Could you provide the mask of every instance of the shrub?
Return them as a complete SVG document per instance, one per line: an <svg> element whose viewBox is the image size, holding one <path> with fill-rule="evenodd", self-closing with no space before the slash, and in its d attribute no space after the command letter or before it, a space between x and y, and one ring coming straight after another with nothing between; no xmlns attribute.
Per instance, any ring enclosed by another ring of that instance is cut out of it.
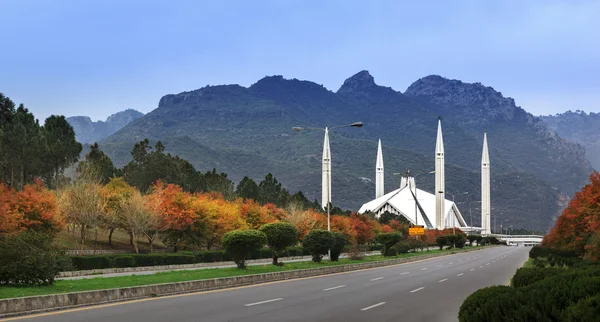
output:
<svg viewBox="0 0 600 322"><path fill-rule="evenodd" d="M137 266L136 265L135 260L133 256L119 256L114 258L114 266L118 268L133 267Z"/></svg>
<svg viewBox="0 0 600 322"><path fill-rule="evenodd" d="M205 263L214 262L218 262L225 261L225 252L223 251L205 251L200 253L202 257L202 262L207 262ZM197 257L198 259L198 254Z"/></svg>
<svg viewBox="0 0 600 322"><path fill-rule="evenodd" d="M593 322L597 321L600 316L600 294L584 299L580 300L576 303L568 307L565 311L563 316L563 320L567 322Z"/></svg>
<svg viewBox="0 0 600 322"><path fill-rule="evenodd" d="M170 253L161 254L157 254L136 254L131 256L135 259L135 267L152 266L176 265L187 264L191 264L196 263L196 256L191 254Z"/></svg>
<svg viewBox="0 0 600 322"><path fill-rule="evenodd" d="M566 269L552 268L519 268L516 272L512 279L511 284L513 287L518 288L524 287L532 284L543 279L560 274L566 272Z"/></svg>
<svg viewBox="0 0 600 322"><path fill-rule="evenodd" d="M529 257L533 259L537 259L535 258L546 256L546 253L544 248L540 245L536 245L531 248L529 252Z"/></svg>
<svg viewBox="0 0 600 322"><path fill-rule="evenodd" d="M408 253L412 248L412 247L409 241L402 241L400 242L394 246L396 248L397 252L398 253L402 254L404 253Z"/></svg>
<svg viewBox="0 0 600 322"><path fill-rule="evenodd" d="M245 268L246 266L245 261L250 255L252 251L262 248L267 242L267 237L262 231L252 230L238 230L229 232L225 234L222 241L222 245L226 251L231 256L233 260L239 268Z"/></svg>
<svg viewBox="0 0 600 322"><path fill-rule="evenodd" d="M466 243L466 239L461 237L455 240L455 247L458 248L464 248Z"/></svg>
<svg viewBox="0 0 600 322"><path fill-rule="evenodd" d="M111 260L108 256L102 255L92 255L88 256L75 256L71 257L72 265L76 270L83 270L102 269L111 268L112 266Z"/></svg>
<svg viewBox="0 0 600 322"><path fill-rule="evenodd" d="M272 252L273 264L278 265L278 257L284 256L285 248L296 245L298 241L298 232L293 224L281 222L276 223L272 223L266 224L260 227L260 231L266 235L267 239L267 243Z"/></svg>
<svg viewBox="0 0 600 322"><path fill-rule="evenodd" d="M29 231L14 235L8 236L0 241L0 284L25 285L35 285L52 284L60 271L65 270L68 266L68 260L60 250L55 247L51 236L36 232Z"/></svg>
<svg viewBox="0 0 600 322"><path fill-rule="evenodd" d="M383 245L381 244L374 244L369 246L369 251L382 251L383 247Z"/></svg>
<svg viewBox="0 0 600 322"><path fill-rule="evenodd" d="M327 254L329 249L333 247L335 242L333 236L330 231L322 230L311 230L304 238L302 244L311 253L313 262L320 262L323 256L323 255Z"/></svg>
<svg viewBox="0 0 600 322"><path fill-rule="evenodd" d="M289 256L296 257L304 256L303 255L303 249L299 247L291 247L287 249Z"/></svg>
<svg viewBox="0 0 600 322"><path fill-rule="evenodd" d="M331 249L331 256L330 260L333 261L338 261L341 253L344 249L345 247L347 242L346 237L343 233L339 232L332 232L333 240L334 240L334 244Z"/></svg>
<svg viewBox="0 0 600 322"><path fill-rule="evenodd" d="M389 253L388 249L396 244L401 240L402 236L400 233L396 232L392 232L390 233L382 233L377 235L375 240L379 243L383 245L382 251L382 255L385 256L396 256L394 255L385 255ZM397 255L397 250L396 253Z"/></svg>
<svg viewBox="0 0 600 322"><path fill-rule="evenodd" d="M389 257L392 256L397 256L398 252L397 248L395 246L391 246L393 247L388 248L385 254L383 255Z"/></svg>
<svg viewBox="0 0 600 322"><path fill-rule="evenodd" d="M436 238L436 245L442 250L444 246L446 246L448 244L448 240L447 236L439 236L437 237Z"/></svg>
<svg viewBox="0 0 600 322"><path fill-rule="evenodd" d="M462 304L460 308L458 317L460 322L478 322L523 321L537 321L534 314L520 302L521 297L518 290L514 288L506 286L492 286L481 289L468 296Z"/></svg>
<svg viewBox="0 0 600 322"><path fill-rule="evenodd" d="M479 236L475 235L469 235L468 234L467 239L469 242L469 246L473 246L473 242L476 241L477 241L477 237Z"/></svg>

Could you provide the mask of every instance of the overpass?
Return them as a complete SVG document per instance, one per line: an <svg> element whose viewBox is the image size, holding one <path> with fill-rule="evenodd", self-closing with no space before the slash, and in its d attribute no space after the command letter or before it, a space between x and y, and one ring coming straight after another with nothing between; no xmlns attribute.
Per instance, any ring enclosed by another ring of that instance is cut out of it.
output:
<svg viewBox="0 0 600 322"><path fill-rule="evenodd" d="M516 235L496 234L492 234L489 236L493 236L499 239L499 240L506 241L508 245L514 244L527 246L531 246L541 244L543 236L539 235Z"/></svg>

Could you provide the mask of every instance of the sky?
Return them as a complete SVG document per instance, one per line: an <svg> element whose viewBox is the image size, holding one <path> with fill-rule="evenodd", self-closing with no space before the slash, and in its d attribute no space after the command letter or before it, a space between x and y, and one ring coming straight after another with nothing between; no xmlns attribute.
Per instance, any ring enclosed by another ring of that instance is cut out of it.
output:
<svg viewBox="0 0 600 322"><path fill-rule="evenodd" d="M162 1L140 0L0 0L0 36L3 48L0 52L0 91L17 103L24 103L41 121L52 114L89 116L94 120L103 120L111 114L129 108L146 113L154 109L163 95L197 89L207 85L234 84L249 86L264 76L275 75L314 81L336 92L345 79L365 68L374 76L376 83L402 91L419 78L432 74L493 87L534 115L551 114L572 110L600 112L600 1L511 0L485 1L473 0L439 1L267 0Z"/></svg>

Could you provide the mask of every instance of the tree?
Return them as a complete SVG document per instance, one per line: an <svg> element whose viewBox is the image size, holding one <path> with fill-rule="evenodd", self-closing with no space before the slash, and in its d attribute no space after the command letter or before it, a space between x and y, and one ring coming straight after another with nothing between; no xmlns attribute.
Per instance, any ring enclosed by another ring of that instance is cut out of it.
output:
<svg viewBox="0 0 600 322"><path fill-rule="evenodd" d="M242 269L246 267L246 258L250 257L251 252L261 249L267 242L267 237L263 232L256 230L248 230L242 231L239 230L226 233L223 238L222 245L227 252L231 255L238 268Z"/></svg>
<svg viewBox="0 0 600 322"><path fill-rule="evenodd" d="M341 253L344 249L347 243L347 238L344 234L340 232L335 231L331 233L333 237L334 243L330 251L331 252L331 256L330 260L333 261L338 261Z"/></svg>
<svg viewBox="0 0 600 322"><path fill-rule="evenodd" d="M473 246L473 242L477 240L477 235L468 235L467 238L469 242L469 246Z"/></svg>
<svg viewBox="0 0 600 322"><path fill-rule="evenodd" d="M280 222L272 223L261 226L259 230L264 233L267 237L267 243L272 251L273 257L273 265L278 265L278 257L282 255L285 251L287 247L294 246L298 241L298 233L295 227L288 223Z"/></svg>
<svg viewBox="0 0 600 322"><path fill-rule="evenodd" d="M436 237L436 243L438 247L442 250L444 246L448 245L448 236L440 236Z"/></svg>
<svg viewBox="0 0 600 322"><path fill-rule="evenodd" d="M213 171L209 171L204 174L204 179L206 183L206 191L213 191L221 193L225 199L229 200L233 199L235 195L233 182L227 178L227 174L223 173L218 174L213 167Z"/></svg>
<svg viewBox="0 0 600 322"><path fill-rule="evenodd" d="M269 203L273 203L279 206L283 206L287 203L289 198L289 194L271 173L268 173L263 180L259 183L258 187L259 191L259 203L264 204Z"/></svg>
<svg viewBox="0 0 600 322"><path fill-rule="evenodd" d="M43 134L45 139L46 151L43 161L51 166L51 178L50 182L57 186L59 178L62 174L65 168L77 162L79 155L82 150L82 145L75 140L75 133L72 127L67 121L64 116L60 116L52 115L46 119L43 128Z"/></svg>
<svg viewBox="0 0 600 322"><path fill-rule="evenodd" d="M97 240L97 231L103 222L106 214L106 206L107 200L101 191L102 187L100 184L90 181L82 179L78 179L75 183L59 191L59 210L70 224L71 223L79 227L80 231L81 249L84 249L86 238L86 233L88 229L94 229L95 233L95 240Z"/></svg>
<svg viewBox="0 0 600 322"><path fill-rule="evenodd" d="M52 238L48 235L38 232L29 231L7 236L0 240L0 285L4 284L17 285L38 285L53 284L56 276L68 266L67 259L64 255L53 243Z"/></svg>
<svg viewBox="0 0 600 322"><path fill-rule="evenodd" d="M324 230L312 230L303 238L302 245L308 250L312 256L312 262L321 262L323 255L327 254L329 250L334 246L335 241L333 236L331 232Z"/></svg>
<svg viewBox="0 0 600 322"><path fill-rule="evenodd" d="M250 199L258 201L259 197L259 188L255 181L251 179L246 176L241 180L236 189L236 193L238 197Z"/></svg>
<svg viewBox="0 0 600 322"><path fill-rule="evenodd" d="M121 178L111 178L107 185L102 187L101 192L106 200L105 207L105 214L102 226L105 229L109 231L108 240L109 246L112 246L112 235L117 228L124 228L125 226L126 218L121 208L125 200L131 198L137 191L134 187L130 186ZM130 240L133 247L133 236L130 234L131 240Z"/></svg>
<svg viewBox="0 0 600 322"><path fill-rule="evenodd" d="M119 170L113 165L112 161L99 147L98 143L94 143L94 144L90 146L90 150L85 156L85 161L80 162L78 168L78 172L81 173L87 171L92 171L97 173L102 183L105 184L109 182L111 178L115 177Z"/></svg>
<svg viewBox="0 0 600 322"><path fill-rule="evenodd" d="M377 235L376 240L379 243L383 245L382 251L382 255L384 256L388 256L388 250L395 245L402 239L402 235L400 233L396 232L392 232L388 233L382 233Z"/></svg>
<svg viewBox="0 0 600 322"><path fill-rule="evenodd" d="M139 236L143 236L148 239L151 253L153 250L153 242L156 237L161 226L161 219L159 213L150 205L138 191L135 191L130 197L121 200L120 210L124 218L124 229L133 237L135 250L139 255L138 238Z"/></svg>

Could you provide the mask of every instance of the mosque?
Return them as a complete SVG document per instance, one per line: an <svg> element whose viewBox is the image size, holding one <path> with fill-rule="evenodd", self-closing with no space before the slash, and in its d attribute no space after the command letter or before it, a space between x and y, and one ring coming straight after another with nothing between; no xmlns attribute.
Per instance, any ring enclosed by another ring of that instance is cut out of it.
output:
<svg viewBox="0 0 600 322"><path fill-rule="evenodd" d="M384 193L384 167L381 140L379 140L376 165L376 180L375 199L366 203L359 209L358 213L373 212L378 217L386 212L402 216L415 225L421 225L426 229L442 229L455 227L465 231L479 232L483 234L490 234L490 165L486 134L484 134L481 169L481 202L482 220L481 227L469 227L457 206L453 201L445 198L445 171L444 150L441 120L439 120L438 125L435 156L435 194L416 188L415 177L411 176L409 170L402 180L399 188L388 193Z"/></svg>

